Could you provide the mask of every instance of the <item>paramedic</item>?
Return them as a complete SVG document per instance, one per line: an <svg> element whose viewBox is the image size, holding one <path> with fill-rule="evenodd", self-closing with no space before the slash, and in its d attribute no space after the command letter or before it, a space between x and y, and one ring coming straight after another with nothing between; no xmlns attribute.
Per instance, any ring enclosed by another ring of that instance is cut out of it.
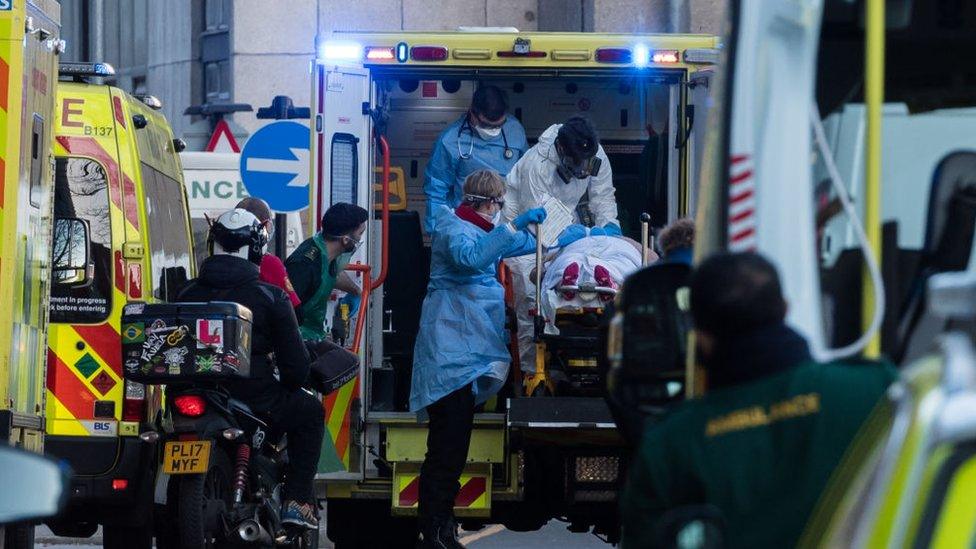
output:
<svg viewBox="0 0 976 549"><path fill-rule="evenodd" d="M297 314L301 303L289 279L283 261L273 254L265 253L261 259L259 278L262 282L266 282L282 288L288 296ZM236 208L246 210L255 216L266 230L269 242L274 238L274 223L270 208L264 200L254 197L245 197L237 204Z"/></svg>
<svg viewBox="0 0 976 549"><path fill-rule="evenodd" d="M268 240L268 234L263 224L251 213L242 209L234 209L223 214L211 225L208 242L213 254L203 261L198 278L189 281L176 298L180 302L232 301L246 307L252 312L251 377L247 379L227 382L226 386L233 396L245 402L258 414L270 420L275 429L287 434L289 460L285 477L282 521L314 529L318 526L316 501L312 485L324 435L324 413L320 402L300 388L309 374L309 358L302 341L294 311L284 289L259 281L259 264ZM279 372L279 379L275 380L274 369ZM274 363L268 357L273 353Z"/></svg>
<svg viewBox="0 0 976 549"><path fill-rule="evenodd" d="M321 231L298 246L285 262L287 273L301 302L299 309L302 319L301 330L303 338L310 341L319 341L325 339L325 323L329 301L334 288L348 293L347 298L353 306L357 304L361 289L344 270L352 256L361 244L369 213L359 206L347 203L336 203L327 210L322 218Z"/></svg>
<svg viewBox="0 0 976 549"><path fill-rule="evenodd" d="M425 227L431 235L436 229L436 215L440 206L457 207L462 199L462 186L467 176L477 170L493 170L505 177L528 148L524 129L517 119L507 114L508 102L505 92L494 85L480 86L474 93L470 109L460 118L442 132L435 145L425 171L424 191L427 197Z"/></svg>
<svg viewBox="0 0 976 549"><path fill-rule="evenodd" d="M817 363L811 359L806 340L785 324L786 305L774 265L754 253L724 254L709 258L693 273L690 284L691 312L695 326L698 357L705 370L708 390L704 396L678 404L659 422L646 426L621 499L624 548L664 546L682 528L681 508L707 506L718 511L723 519L723 548L795 547L820 497L849 446L897 376L892 368L882 363Z"/></svg>
<svg viewBox="0 0 976 549"><path fill-rule="evenodd" d="M541 205L550 196L574 213L575 224L566 229L559 240L559 245L563 246L587 235L621 236L610 163L599 141L596 130L589 120L580 116L573 116L561 124L552 125L540 136L539 140L514 167L506 180L506 203L502 216L508 222L528 210ZM535 369L535 347L533 339L533 324L528 311L535 307L534 281L529 278L535 262L532 255L509 260L516 295L522 296L517 307L518 333L521 369L531 378Z"/></svg>
<svg viewBox="0 0 976 549"><path fill-rule="evenodd" d="M534 238L525 230L528 225L542 222L546 215L542 209L532 209L509 222L495 225L495 221L503 204L504 182L497 173L484 170L473 173L465 180L463 202L454 210L442 205L436 213L439 230L433 237L430 281L425 299L415 348L409 408L414 412L424 410L429 418L426 458L420 472L419 513L423 547L462 548L457 540L453 508L472 433L475 407L497 392L507 377L510 358L505 331L504 291L496 278L497 264L503 257L525 253L535 248Z"/></svg>
<svg viewBox="0 0 976 549"><path fill-rule="evenodd" d="M658 243L663 255L659 263L679 263L691 266L693 258L693 248L695 233L694 220L687 218L680 218L660 231Z"/></svg>

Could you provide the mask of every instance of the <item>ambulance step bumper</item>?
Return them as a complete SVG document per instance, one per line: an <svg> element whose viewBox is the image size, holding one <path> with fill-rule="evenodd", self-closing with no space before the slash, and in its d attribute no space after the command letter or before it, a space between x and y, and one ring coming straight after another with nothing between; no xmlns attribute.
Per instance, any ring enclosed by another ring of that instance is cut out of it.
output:
<svg viewBox="0 0 976 549"><path fill-rule="evenodd" d="M607 404L604 399L597 397L528 397L508 400L507 426L512 429L581 430L616 430L616 425Z"/></svg>

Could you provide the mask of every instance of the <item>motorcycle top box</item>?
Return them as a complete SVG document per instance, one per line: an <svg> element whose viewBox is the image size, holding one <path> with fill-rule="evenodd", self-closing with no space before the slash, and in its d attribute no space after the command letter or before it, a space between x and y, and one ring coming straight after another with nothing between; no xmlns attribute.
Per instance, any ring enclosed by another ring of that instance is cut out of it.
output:
<svg viewBox="0 0 976 549"><path fill-rule="evenodd" d="M160 384L193 379L237 379L250 377L250 360L252 313L248 308L232 302L209 302L205 303L162 303L158 304L130 303L124 309L121 328L123 361L125 378L145 384Z"/></svg>

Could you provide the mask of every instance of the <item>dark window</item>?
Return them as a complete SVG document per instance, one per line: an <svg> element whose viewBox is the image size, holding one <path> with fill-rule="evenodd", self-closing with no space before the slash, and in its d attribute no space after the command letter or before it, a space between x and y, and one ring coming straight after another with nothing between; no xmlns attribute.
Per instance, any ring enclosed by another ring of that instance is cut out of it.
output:
<svg viewBox="0 0 976 549"><path fill-rule="evenodd" d="M153 294L157 299L172 300L189 275L192 256L187 227L187 218L183 187L181 183L156 170L144 162L141 166L146 206L146 216L148 223L149 247L152 282L154 289Z"/></svg>
<svg viewBox="0 0 976 549"><path fill-rule="evenodd" d="M29 196L30 204L35 207L39 207L41 194L44 161L41 157L45 148L41 146L44 134L44 119L39 115L35 113L33 117L31 140L30 175L30 189Z"/></svg>
<svg viewBox="0 0 976 549"><path fill-rule="evenodd" d="M232 4L231 0L207 0L204 4L204 27L198 38L199 54L204 73L204 102L215 103L230 101L231 95L230 54L230 30Z"/></svg>
<svg viewBox="0 0 976 549"><path fill-rule="evenodd" d="M97 323L106 320L111 308L112 284L112 251L109 196L105 169L94 160L83 158L62 158L56 158L54 218L78 218L86 221L89 227L90 245L89 268L92 275L90 283L82 287L73 287L56 282L52 283L50 317L51 322L76 323ZM53 253L59 253L59 246L54 246ZM51 263L58 263L56 256Z"/></svg>

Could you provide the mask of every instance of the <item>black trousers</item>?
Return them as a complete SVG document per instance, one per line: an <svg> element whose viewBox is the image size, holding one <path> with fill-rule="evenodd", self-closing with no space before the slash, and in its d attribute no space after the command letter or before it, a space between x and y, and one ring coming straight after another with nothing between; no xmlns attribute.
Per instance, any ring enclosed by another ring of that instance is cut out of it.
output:
<svg viewBox="0 0 976 549"><path fill-rule="evenodd" d="M313 396L302 390L288 391L284 389L274 397L272 405L267 409L267 414L276 433L287 433L287 445L288 461L283 489L283 499L291 499L304 503L315 503L315 496L313 484L324 436L324 410L321 402Z"/></svg>
<svg viewBox="0 0 976 549"><path fill-rule="evenodd" d="M459 480L465 465L472 433L475 407L474 398L470 384L444 397L428 407L429 427L425 460L421 468L419 484L419 517L422 525L435 521L452 518L454 502L460 487Z"/></svg>

